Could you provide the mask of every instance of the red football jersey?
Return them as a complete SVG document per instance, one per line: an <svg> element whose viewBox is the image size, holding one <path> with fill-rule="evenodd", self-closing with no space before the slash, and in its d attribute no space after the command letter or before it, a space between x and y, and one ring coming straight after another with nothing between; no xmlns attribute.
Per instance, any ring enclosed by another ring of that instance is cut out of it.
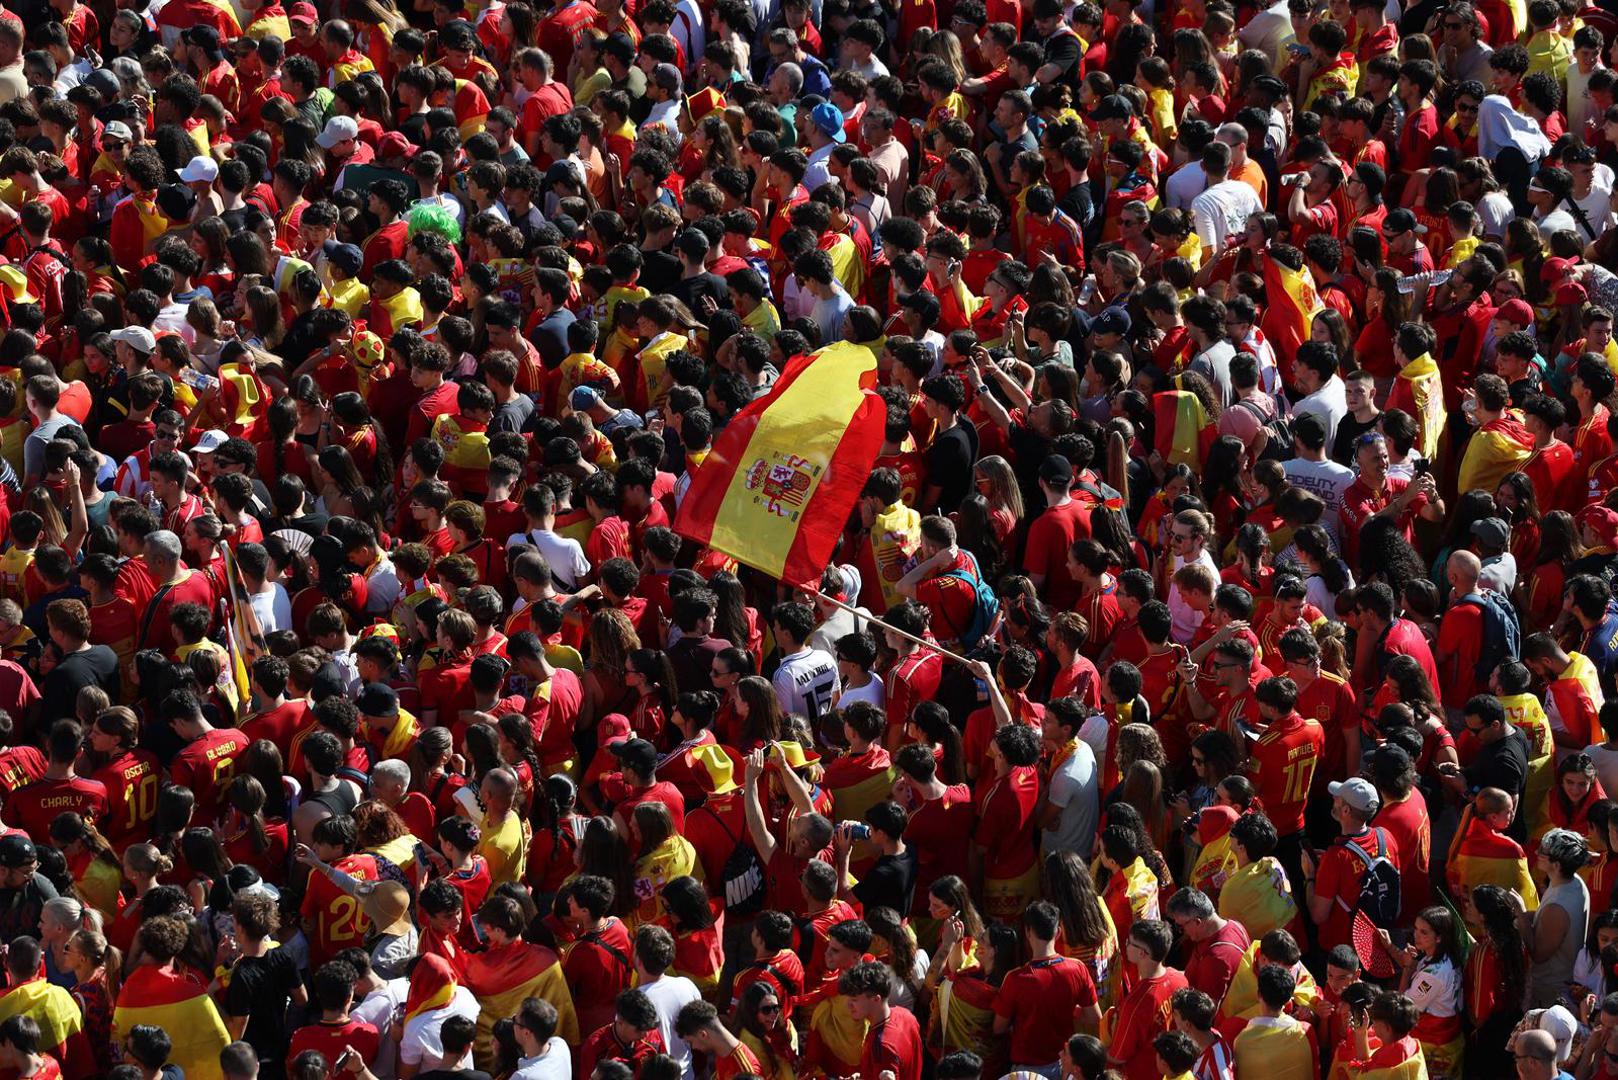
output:
<svg viewBox="0 0 1618 1080"><path fill-rule="evenodd" d="M48 838L50 825L57 816L66 812L78 813L88 822L99 826L108 812L108 791L101 782L81 777L69 779L40 779L17 789L5 802L6 813L15 826L41 842Z"/></svg>
<svg viewBox="0 0 1618 1080"><path fill-rule="evenodd" d="M126 752L93 773L93 778L105 786L109 812L100 831L119 852L131 844L148 839L155 813L160 783L160 764L156 756L147 750L137 749Z"/></svg>
<svg viewBox="0 0 1618 1080"><path fill-rule="evenodd" d="M252 742L244 733L236 729L214 729L198 738L179 752L170 766L170 777L175 784L190 788L196 798L196 815L198 820L211 821L217 817L222 805L225 790L234 778L237 759Z"/></svg>
<svg viewBox="0 0 1618 1080"><path fill-rule="evenodd" d="M1266 730L1254 744L1250 753L1250 772L1261 801L1281 837L1302 830L1305 810L1314 775L1323 751L1324 735L1319 724L1304 719L1295 712Z"/></svg>

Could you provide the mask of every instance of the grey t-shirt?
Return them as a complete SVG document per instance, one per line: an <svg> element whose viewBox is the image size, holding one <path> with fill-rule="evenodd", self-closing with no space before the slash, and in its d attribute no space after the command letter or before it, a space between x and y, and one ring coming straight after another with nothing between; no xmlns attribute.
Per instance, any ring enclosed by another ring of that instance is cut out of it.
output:
<svg viewBox="0 0 1618 1080"><path fill-rule="evenodd" d="M1569 927L1551 957L1530 966L1528 991L1525 1003L1527 1008L1544 1008L1554 1004L1572 980L1575 961L1586 937L1590 900L1587 888L1581 879L1575 877L1569 882L1549 888L1542 896L1535 919L1541 918L1547 909L1554 906L1563 908L1568 917Z"/></svg>
<svg viewBox="0 0 1618 1080"><path fill-rule="evenodd" d="M1045 854L1069 850L1076 852L1085 860L1090 858L1097 831L1099 808L1099 777L1094 753L1089 744L1081 740L1051 778L1048 796L1050 803L1062 809L1053 826L1045 829L1042 834L1042 850Z"/></svg>
<svg viewBox="0 0 1618 1080"><path fill-rule="evenodd" d="M35 428L27 437L24 448L24 470L25 478L31 476L37 479L43 476L45 469L45 451L50 441L66 428L79 426L73 418L63 415L59 415Z"/></svg>

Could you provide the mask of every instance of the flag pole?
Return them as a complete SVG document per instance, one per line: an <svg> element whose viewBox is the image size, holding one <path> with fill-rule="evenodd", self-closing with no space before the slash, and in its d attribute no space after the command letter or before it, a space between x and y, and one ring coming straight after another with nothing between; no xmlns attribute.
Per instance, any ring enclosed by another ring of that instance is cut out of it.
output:
<svg viewBox="0 0 1618 1080"><path fill-rule="evenodd" d="M971 661L967 658L943 648L935 642L931 642L883 622L882 631L894 634L937 653L964 666L970 666ZM879 620L837 599L816 590L815 594L818 598L862 619Z"/></svg>

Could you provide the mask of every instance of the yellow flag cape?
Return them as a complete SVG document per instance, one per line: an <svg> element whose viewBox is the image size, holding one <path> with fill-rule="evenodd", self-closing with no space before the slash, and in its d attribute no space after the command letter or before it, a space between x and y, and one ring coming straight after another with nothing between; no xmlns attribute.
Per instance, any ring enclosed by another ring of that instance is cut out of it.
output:
<svg viewBox="0 0 1618 1080"><path fill-rule="evenodd" d="M1430 460L1436 458L1439 439L1447 419L1447 413L1444 403L1441 378L1437 363L1427 352L1405 366L1397 376L1409 382L1416 406L1420 437L1420 448L1422 455Z"/></svg>

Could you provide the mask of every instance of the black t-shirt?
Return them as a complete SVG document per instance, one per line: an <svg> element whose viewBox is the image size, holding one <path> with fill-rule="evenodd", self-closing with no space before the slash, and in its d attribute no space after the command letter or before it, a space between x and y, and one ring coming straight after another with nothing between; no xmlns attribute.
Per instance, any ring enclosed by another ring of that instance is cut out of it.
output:
<svg viewBox="0 0 1618 1080"><path fill-rule="evenodd" d="M1330 456L1332 460L1349 468L1355 468L1356 443L1360 436L1375 429L1382 414L1376 414L1368 421L1363 423L1356 419L1352 413L1347 413L1339 420Z"/></svg>
<svg viewBox="0 0 1618 1080"><path fill-rule="evenodd" d="M1060 70L1059 78L1074 70L1082 56L1078 37L1070 32L1060 31L1042 42L1044 53L1044 64L1056 65Z"/></svg>
<svg viewBox="0 0 1618 1080"><path fill-rule="evenodd" d="M290 1037L286 1016L291 993L300 985L300 977L296 963L285 949L273 949L261 957L242 957L234 967L226 994L224 1012L227 1017L247 1016L248 1020L243 1037L263 1061L278 1061L285 1057Z"/></svg>
<svg viewBox="0 0 1618 1080"><path fill-rule="evenodd" d="M638 284L656 295L672 292L675 285L679 282L682 269L678 258L671 250L643 250L643 265Z"/></svg>
<svg viewBox="0 0 1618 1080"><path fill-rule="evenodd" d="M729 302L729 288L724 279L709 271L692 277L682 277L670 292L701 318L702 311L701 298L710 295L722 308Z"/></svg>
<svg viewBox="0 0 1618 1080"><path fill-rule="evenodd" d="M1527 838L1525 821L1521 809L1528 764L1527 740L1519 730L1514 729L1506 737L1480 747L1471 765L1464 767L1464 774L1469 788L1475 791L1487 787L1498 788L1513 796L1517 800L1518 811L1506 834L1523 843Z"/></svg>
<svg viewBox="0 0 1618 1080"><path fill-rule="evenodd" d="M917 858L915 849L908 847L898 856L881 856L853 888L853 893L866 911L879 906L889 907L902 915L910 910L917 874Z"/></svg>
<svg viewBox="0 0 1618 1080"><path fill-rule="evenodd" d="M978 438L976 429L970 422L958 418L954 426L940 433L927 453L927 476L939 484L940 490L938 512L946 515L956 510L973 485L973 468L978 452Z"/></svg>
<svg viewBox="0 0 1618 1080"><path fill-rule="evenodd" d="M86 686L98 686L106 692L110 700L120 700L120 668L116 653L107 645L94 645L66 656L43 680L42 695L46 717L75 716L78 693Z"/></svg>

